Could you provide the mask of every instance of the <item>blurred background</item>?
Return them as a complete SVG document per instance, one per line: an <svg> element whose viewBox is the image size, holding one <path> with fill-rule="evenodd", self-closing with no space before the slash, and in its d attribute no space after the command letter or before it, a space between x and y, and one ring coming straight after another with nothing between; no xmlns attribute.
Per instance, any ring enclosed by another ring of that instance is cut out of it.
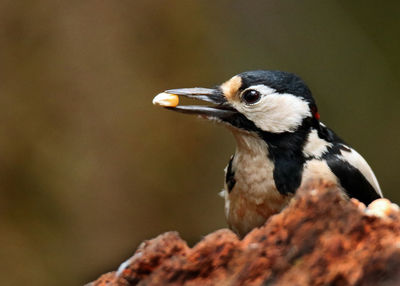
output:
<svg viewBox="0 0 400 286"><path fill-rule="evenodd" d="M319 105L322 120L365 156L377 175L385 195L395 202L400 203L398 164L400 157L399 109L400 47L400 1L350 1L143 1L60 1L0 0L0 285L81 285L95 279L102 273L113 270L134 252L140 242L169 230L176 230L192 245L204 235L225 226L222 200L216 195L223 187L223 170L235 148L233 137L224 128L197 118L171 112L151 105L152 98L159 92L170 88L217 85L239 72L255 69L279 69L297 73L309 84Z"/></svg>

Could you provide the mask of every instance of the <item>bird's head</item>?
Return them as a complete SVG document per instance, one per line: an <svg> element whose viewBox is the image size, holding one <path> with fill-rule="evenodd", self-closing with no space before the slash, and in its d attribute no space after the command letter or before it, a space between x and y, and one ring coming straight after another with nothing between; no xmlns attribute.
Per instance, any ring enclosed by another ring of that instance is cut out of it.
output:
<svg viewBox="0 0 400 286"><path fill-rule="evenodd" d="M263 131L273 133L294 132L306 122L317 122L319 118L315 102L308 87L299 77L291 73L279 71L267 71L259 70L245 72L237 75L215 88L185 88L168 90L154 98L153 103L162 105L170 109L184 113L195 114L224 123L244 131ZM178 105L177 95L213 103L213 106L195 105ZM175 99L175 103L170 103Z"/></svg>

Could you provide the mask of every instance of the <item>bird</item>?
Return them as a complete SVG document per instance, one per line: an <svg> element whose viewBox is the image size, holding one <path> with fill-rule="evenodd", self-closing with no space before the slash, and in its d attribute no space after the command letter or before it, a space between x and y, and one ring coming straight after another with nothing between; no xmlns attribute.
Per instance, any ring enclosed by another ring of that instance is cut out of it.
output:
<svg viewBox="0 0 400 286"><path fill-rule="evenodd" d="M225 215L229 228L242 237L255 228L263 225L269 217L281 211L290 201L300 186L311 179L329 180L337 185L345 197L357 199L367 205L376 199L383 197L379 184L371 168L363 157L355 150L347 144L333 131L321 122L316 103L308 86L298 75L289 72L270 70L255 70L239 73L215 88L184 88L167 90L155 97L153 103L174 111L196 115L225 125L232 133L236 141L236 150L225 169L225 180L222 195L225 200ZM181 96L210 103L208 105L178 105Z"/></svg>

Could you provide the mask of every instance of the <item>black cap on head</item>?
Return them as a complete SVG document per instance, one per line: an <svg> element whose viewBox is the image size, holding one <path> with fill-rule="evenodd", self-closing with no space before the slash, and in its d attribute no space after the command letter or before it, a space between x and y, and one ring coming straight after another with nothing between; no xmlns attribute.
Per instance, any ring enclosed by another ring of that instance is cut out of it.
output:
<svg viewBox="0 0 400 286"><path fill-rule="evenodd" d="M244 72L238 75L242 80L242 85L239 90L243 90L253 85L262 84L270 87L274 89L279 93L287 93L295 95L303 98L307 100L310 104L315 105L315 103L310 90L302 79L295 74L281 71L275 71L258 70L254 71L250 71Z"/></svg>

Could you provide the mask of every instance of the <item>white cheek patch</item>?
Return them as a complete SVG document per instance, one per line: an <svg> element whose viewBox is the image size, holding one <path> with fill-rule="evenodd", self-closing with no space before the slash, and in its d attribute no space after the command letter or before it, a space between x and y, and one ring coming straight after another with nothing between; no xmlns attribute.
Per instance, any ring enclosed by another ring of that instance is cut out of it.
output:
<svg viewBox="0 0 400 286"><path fill-rule="evenodd" d="M325 141L327 140L321 139L318 135L318 134L317 130L312 130L309 134L303 150L303 154L307 157L310 157L321 158L324 153L327 152L328 148L332 146L332 143Z"/></svg>
<svg viewBox="0 0 400 286"><path fill-rule="evenodd" d="M311 116L311 114L308 103L301 98L290 94L277 94L274 90L263 85L249 87L249 89L254 89L260 92L263 96L259 102L253 105L246 105L241 102L237 102L233 103L234 107L240 112L246 116L249 120L253 121L256 126L263 130L276 133L289 132L293 132L301 125L304 118Z"/></svg>

